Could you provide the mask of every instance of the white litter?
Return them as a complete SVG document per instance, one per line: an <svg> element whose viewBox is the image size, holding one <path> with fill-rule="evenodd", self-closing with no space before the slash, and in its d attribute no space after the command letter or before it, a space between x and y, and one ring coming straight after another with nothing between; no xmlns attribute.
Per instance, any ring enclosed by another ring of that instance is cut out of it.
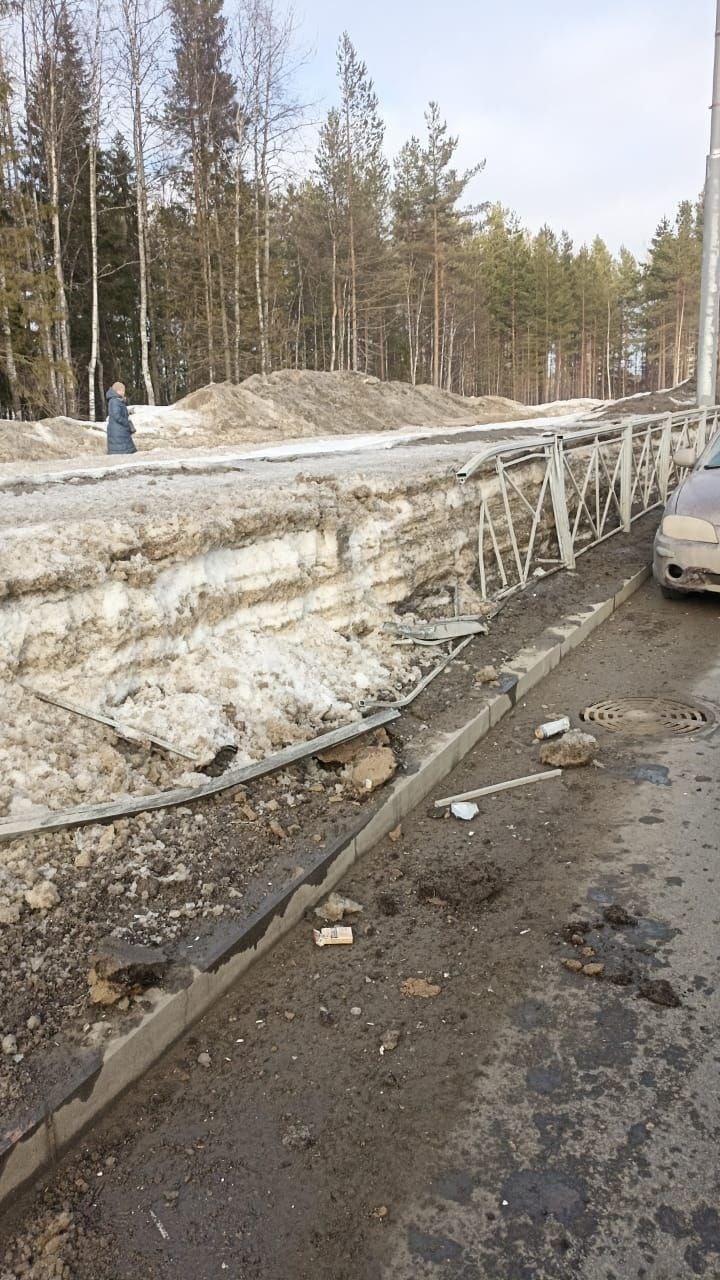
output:
<svg viewBox="0 0 720 1280"><path fill-rule="evenodd" d="M478 814L479 810L478 806L473 803L467 803L459 802L451 805L451 811L454 816L465 821L470 821Z"/></svg>

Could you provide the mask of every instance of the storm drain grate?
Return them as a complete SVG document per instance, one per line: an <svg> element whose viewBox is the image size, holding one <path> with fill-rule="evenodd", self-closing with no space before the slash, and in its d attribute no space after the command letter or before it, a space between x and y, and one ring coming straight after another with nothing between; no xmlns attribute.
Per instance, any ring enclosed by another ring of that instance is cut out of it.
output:
<svg viewBox="0 0 720 1280"><path fill-rule="evenodd" d="M661 698L637 697L609 699L588 707L580 713L583 721L597 724L611 731L641 734L663 733L684 734L691 733L704 727L708 721L707 713L697 707Z"/></svg>

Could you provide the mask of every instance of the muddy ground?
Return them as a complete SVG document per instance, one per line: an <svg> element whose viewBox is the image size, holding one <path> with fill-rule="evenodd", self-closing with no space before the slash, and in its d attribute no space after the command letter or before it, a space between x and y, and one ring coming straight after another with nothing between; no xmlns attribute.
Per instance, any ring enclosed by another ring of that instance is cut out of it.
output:
<svg viewBox="0 0 720 1280"><path fill-rule="evenodd" d="M4 1226L5 1276L86 1280L199 1280L227 1275L243 1280L385 1280L571 1280L664 1280L720 1274L720 1227L717 1205L718 917L714 830L717 731L683 738L623 736L598 728L598 763L536 788L495 797L467 824L424 805L356 867L341 888L364 906L352 948L316 950L306 920L160 1064ZM540 762L532 730L541 718L566 710L575 722L587 702L621 694L675 697L717 713L717 603L669 606L650 585L507 717L442 786L443 794L536 770ZM668 982L676 1001L648 1000L646 983ZM601 965L600 973L570 972L565 964ZM408 994L407 980L424 984L425 996Z"/></svg>
<svg viewBox="0 0 720 1280"><path fill-rule="evenodd" d="M348 828L368 800L356 793L343 766L330 767L310 761L245 787L239 794L100 826L29 839L2 848L2 859L31 885L51 878L58 891L58 903L45 912L22 902L18 920L0 926L1 1036L15 1036L14 1051L0 1055L0 1108L9 1121L24 1116L57 1082L56 1056L69 1045L98 1044L134 1012L96 1006L89 998L88 977L97 946L110 934L127 942L163 947L171 960L192 961L192 947L221 921L246 919L266 896L289 881L298 867L308 868L332 840ZM648 558L655 516L635 526L632 538L617 537L579 558L577 573L552 575L509 602L492 623L488 637L479 637L388 730L400 770L412 768L440 732L454 730L480 709L493 689L476 682L476 673L489 664L498 668L543 630L579 608L606 598Z"/></svg>

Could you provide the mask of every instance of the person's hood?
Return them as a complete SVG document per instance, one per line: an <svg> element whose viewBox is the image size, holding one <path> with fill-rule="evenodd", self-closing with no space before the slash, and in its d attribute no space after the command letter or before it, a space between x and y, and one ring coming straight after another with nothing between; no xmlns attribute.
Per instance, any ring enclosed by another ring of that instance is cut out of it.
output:
<svg viewBox="0 0 720 1280"><path fill-rule="evenodd" d="M105 396L106 400L109 401L112 399L117 399L121 400L125 399L112 387L106 391Z"/></svg>

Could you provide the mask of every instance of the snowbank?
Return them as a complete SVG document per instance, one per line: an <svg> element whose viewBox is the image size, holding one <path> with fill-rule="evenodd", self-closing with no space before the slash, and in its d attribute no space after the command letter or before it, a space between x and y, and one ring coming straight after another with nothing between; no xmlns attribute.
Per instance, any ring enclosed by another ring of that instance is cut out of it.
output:
<svg viewBox="0 0 720 1280"><path fill-rule="evenodd" d="M312 439L369 433L390 433L405 429L439 428L529 420L540 416L574 414L592 402L560 403L535 409L498 396L464 397L427 386L414 387L400 382L383 382L369 375L283 370L264 379L256 374L240 384L218 383L196 390L173 406L134 406L133 415L139 450L194 449ZM0 422L0 462L75 456L105 452L104 422L95 425L58 417L33 424Z"/></svg>

